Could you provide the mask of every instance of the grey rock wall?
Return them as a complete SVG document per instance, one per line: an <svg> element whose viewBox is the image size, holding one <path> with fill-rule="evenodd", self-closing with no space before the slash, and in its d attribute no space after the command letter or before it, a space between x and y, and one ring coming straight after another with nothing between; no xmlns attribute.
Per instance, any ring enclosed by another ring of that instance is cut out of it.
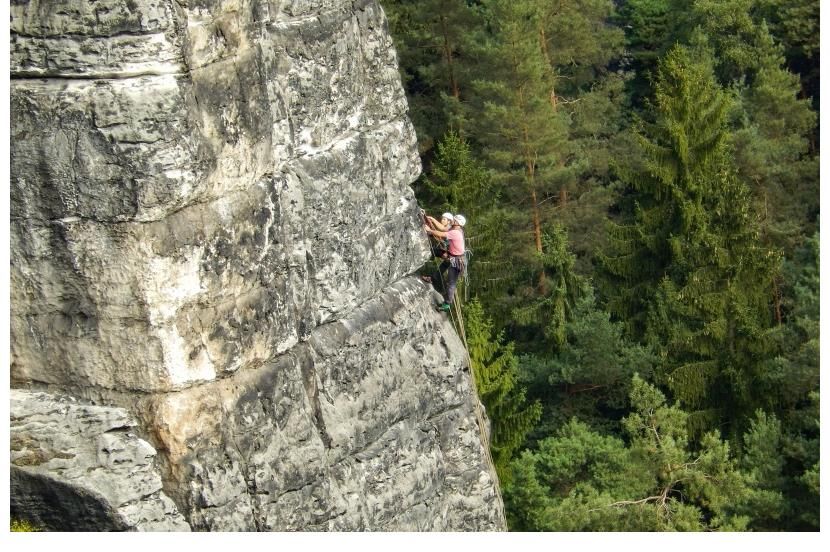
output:
<svg viewBox="0 0 830 552"><path fill-rule="evenodd" d="M168 490L190 514L194 529L228 530L495 530L503 525L493 477L483 448L475 414L475 404L462 346L446 318L431 309L434 299L429 288L412 277L397 282L344 318L315 330L309 340L263 366L184 391L145 398L136 410L165 421L164 425L155 424L154 440L163 448L174 469Z"/></svg>
<svg viewBox="0 0 830 552"><path fill-rule="evenodd" d="M12 390L10 400L12 414L10 428L11 463L10 468L10 509L14 518L25 517L39 527L62 527L68 530L103 531L126 530L157 531L186 531L191 529L172 501L162 490L161 478L153 462L156 452L152 446L134 434L136 423L124 409L86 405L66 397L55 397L43 393Z"/></svg>
<svg viewBox="0 0 830 552"><path fill-rule="evenodd" d="M384 14L375 1L201 0L14 0L10 6L11 124L11 376L14 387L46 390L127 409L158 454L155 459L167 492L194 528L263 530L334 529L499 529L505 527L492 471L480 442L468 372L461 372L463 353L451 328L432 312L428 288L405 278L428 258L411 184L421 168Z"/></svg>
<svg viewBox="0 0 830 552"><path fill-rule="evenodd" d="M288 350L316 326L346 311L413 270L424 260L424 245L418 231L415 200L408 186L421 169L381 9L372 2L283 3L279 2L86 2L52 0L13 5L11 55L12 168L12 356L14 377L57 383L72 382L109 388L154 391L177 389L252 365Z"/></svg>

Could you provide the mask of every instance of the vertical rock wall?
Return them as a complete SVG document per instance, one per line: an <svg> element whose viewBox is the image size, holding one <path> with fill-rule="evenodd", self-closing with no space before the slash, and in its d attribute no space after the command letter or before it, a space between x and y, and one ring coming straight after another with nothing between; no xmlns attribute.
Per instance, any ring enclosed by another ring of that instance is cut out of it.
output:
<svg viewBox="0 0 830 552"><path fill-rule="evenodd" d="M410 187L421 169L384 15L374 0L199 0L13 0L11 7L11 370L13 387L42 389L127 408L158 453L154 463L164 478L164 489L195 529L250 530L481 530L505 528L494 477L479 436L469 372L463 371L463 350L450 325L431 309L430 289L407 276L429 255Z"/></svg>

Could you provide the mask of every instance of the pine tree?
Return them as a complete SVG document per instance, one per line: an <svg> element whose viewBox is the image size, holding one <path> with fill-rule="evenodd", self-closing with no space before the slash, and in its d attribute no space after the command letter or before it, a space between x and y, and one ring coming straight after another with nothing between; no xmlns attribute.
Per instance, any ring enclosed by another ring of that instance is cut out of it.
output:
<svg viewBox="0 0 830 552"><path fill-rule="evenodd" d="M799 98L813 98L813 108L818 110L819 58L820 47L819 34L819 3L814 0L757 0L749 5L748 9L756 24L765 22L776 42L783 46L787 69L800 76L801 84Z"/></svg>
<svg viewBox="0 0 830 552"><path fill-rule="evenodd" d="M492 0L486 3L493 32L483 52L491 65L487 80L477 79L475 86L483 111L476 129L476 137L481 143L498 179L504 183L504 201L526 204L528 238L516 243L517 248L525 244L527 256L543 253L542 231L543 223L542 201L557 189L556 179L566 178L569 169L564 162L568 154L566 150L567 124L565 114L557 112L551 102L551 92L554 88L554 78L541 50L538 31L539 0Z"/></svg>
<svg viewBox="0 0 830 552"><path fill-rule="evenodd" d="M571 154L558 160L560 168L570 166L571 170L563 172L558 184L557 208L564 211L567 207L573 194L581 194L598 184L589 177L604 177L603 164L607 165L607 157L614 144L613 138L619 131L619 113L625 76L608 68L623 55L624 33L610 22L616 13L612 0L574 0L567 2L541 2L538 7L537 25L543 58L551 75L550 103L556 113L565 112L568 116L568 139Z"/></svg>
<svg viewBox="0 0 830 552"><path fill-rule="evenodd" d="M789 530L817 530L819 526L819 490L817 484L820 438L818 408L818 398L820 378L819 307L819 236L818 232L793 252L792 259L786 261L782 273L782 324L776 327L776 341L781 344L779 355L763 364L763 369L770 382L772 407L768 408L769 416L780 420L780 444L778 451L782 458L781 480L772 487L783 494L786 505L780 513L780 517L771 520L766 526Z"/></svg>
<svg viewBox="0 0 830 552"><path fill-rule="evenodd" d="M525 211L526 218L516 241L523 244L528 237L532 240L520 260L525 260L544 252L543 233L548 221L560 214L555 211L567 207L573 194L583 195L598 186L607 175L606 169L620 125L619 111L623 98L622 89L623 75L609 71L609 65L622 54L622 33L610 24L615 5L609 0L582 0L558 4L535 0L490 0L484 3L492 33L480 53L488 62L488 77L477 80L475 88L483 117L475 127L475 135L504 189L503 200ZM585 206L569 215L569 221L579 224L581 214L596 222L605 203L603 195L585 195ZM543 292L544 280L540 278L539 287ZM599 204L587 204L590 200L598 200Z"/></svg>
<svg viewBox="0 0 830 552"><path fill-rule="evenodd" d="M382 0L389 20L391 33L395 41L404 85L409 99L410 115L416 128L421 153L429 153L440 137L450 130L461 132L466 125L467 111L465 100L475 67L477 36L482 23L478 8L465 0L425 0L417 3L404 0Z"/></svg>
<svg viewBox="0 0 830 552"><path fill-rule="evenodd" d="M566 2L542 2L539 24L543 53L552 73L554 87L551 91L551 99L556 111L567 115L568 129L568 154L558 161L561 167L570 167L556 182L555 197L543 205L552 207L548 216L568 230L570 248L576 256L575 271L587 277L593 271L592 262L595 252L603 245L605 237L603 229L607 211L613 200L614 192L608 185L610 180L609 167L612 159L627 155L624 142L619 138L625 123L623 111L626 104L625 85L632 75L620 69L620 61L624 54L624 32L611 22L615 16L615 3L610 0L577 0Z"/></svg>
<svg viewBox="0 0 830 552"><path fill-rule="evenodd" d="M687 415L676 406L668 406L660 391L636 376L632 379L630 400L634 411L623 421L630 445L618 437L603 436L592 431L583 423L573 420L561 428L555 436L541 441L537 450L524 452L513 462L514 480L504 490L508 520L512 529L551 531L660 531L743 530L751 519L743 513L749 491L746 478L740 471L727 443L715 431L706 435L697 449L693 447L687 433Z"/></svg>
<svg viewBox="0 0 830 552"><path fill-rule="evenodd" d="M671 527L683 530L718 529L731 531L744 529L749 520L747 516L740 514L740 505L745 501L748 490L745 479L732 456L728 442L722 441L717 431L708 432L701 440L699 450L693 450L688 432L687 414L676 406L666 406L664 395L655 387L648 384L635 375L632 382L631 400L634 412L624 420L624 426L630 437L632 453L639 461L652 468L657 484L657 492L645 498L623 501L621 507L627 507L650 504L660 518ZM694 510L705 511L706 515L693 515Z"/></svg>
<svg viewBox="0 0 830 552"><path fill-rule="evenodd" d="M503 344L502 334L493 335L492 322L485 315L481 305L476 299L464 306L465 329L473 373L480 398L486 408L492 424L490 444L493 458L501 482L510 481L509 462L514 454L524 443L526 437L540 417L541 408L538 402L526 404L524 389L517 387L517 361L513 353L513 343Z"/></svg>
<svg viewBox="0 0 830 552"><path fill-rule="evenodd" d="M752 517L751 529L762 531L782 530L793 531L815 531L819 529L819 492L816 479L819 473L818 440L818 396L813 393L808 407L801 411L807 415L801 420L793 420L786 429L777 417L758 410L743 438L744 448L741 463L751 489L745 502L742 506L746 514ZM808 421L806 426L798 422Z"/></svg>
<svg viewBox="0 0 830 552"><path fill-rule="evenodd" d="M524 355L519 358L520 381L527 387L530 400L539 400L543 407L543 416L530 438L535 441L551 436L570 419L574 417L605 433L619 433L619 421L629 410L630 381L634 373L650 377L658 360L649 349L624 338L622 323L611 321L609 314L598 307L592 290L588 288L584 296L577 301L572 319L568 321L565 343L555 355Z"/></svg>
<svg viewBox="0 0 830 552"><path fill-rule="evenodd" d="M782 434L780 421L774 416L768 416L760 409L751 421L748 430L743 436L744 451L741 463L750 485L750 490L745 507L746 513L751 515L753 519L751 526L753 530L769 531L781 527L780 519L787 516L787 504L783 494L784 482L783 470L784 466L784 457L782 449Z"/></svg>

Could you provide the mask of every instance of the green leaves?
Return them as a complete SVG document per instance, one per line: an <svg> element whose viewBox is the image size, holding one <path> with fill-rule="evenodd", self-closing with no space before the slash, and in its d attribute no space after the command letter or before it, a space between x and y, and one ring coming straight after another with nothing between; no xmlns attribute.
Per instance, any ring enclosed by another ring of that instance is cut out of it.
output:
<svg viewBox="0 0 830 552"><path fill-rule="evenodd" d="M387 5L426 170L414 189L428 210L468 214L467 241L473 252L468 290L474 297L471 347L480 391L493 423L494 453L503 480L511 527L532 530L804 530L818 527L818 431L819 331L817 104L809 97L818 93L818 6L809 0L579 0L495 0L416 3L388 0Z"/></svg>

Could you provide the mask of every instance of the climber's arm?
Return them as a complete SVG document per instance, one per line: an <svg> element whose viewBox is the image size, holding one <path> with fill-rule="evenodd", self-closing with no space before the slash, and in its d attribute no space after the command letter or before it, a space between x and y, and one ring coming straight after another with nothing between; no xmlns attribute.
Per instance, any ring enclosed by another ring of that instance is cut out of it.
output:
<svg viewBox="0 0 830 552"><path fill-rule="evenodd" d="M429 234L437 237L444 238L447 236L448 232L443 231L435 229L432 229L427 226L424 226L424 230Z"/></svg>

